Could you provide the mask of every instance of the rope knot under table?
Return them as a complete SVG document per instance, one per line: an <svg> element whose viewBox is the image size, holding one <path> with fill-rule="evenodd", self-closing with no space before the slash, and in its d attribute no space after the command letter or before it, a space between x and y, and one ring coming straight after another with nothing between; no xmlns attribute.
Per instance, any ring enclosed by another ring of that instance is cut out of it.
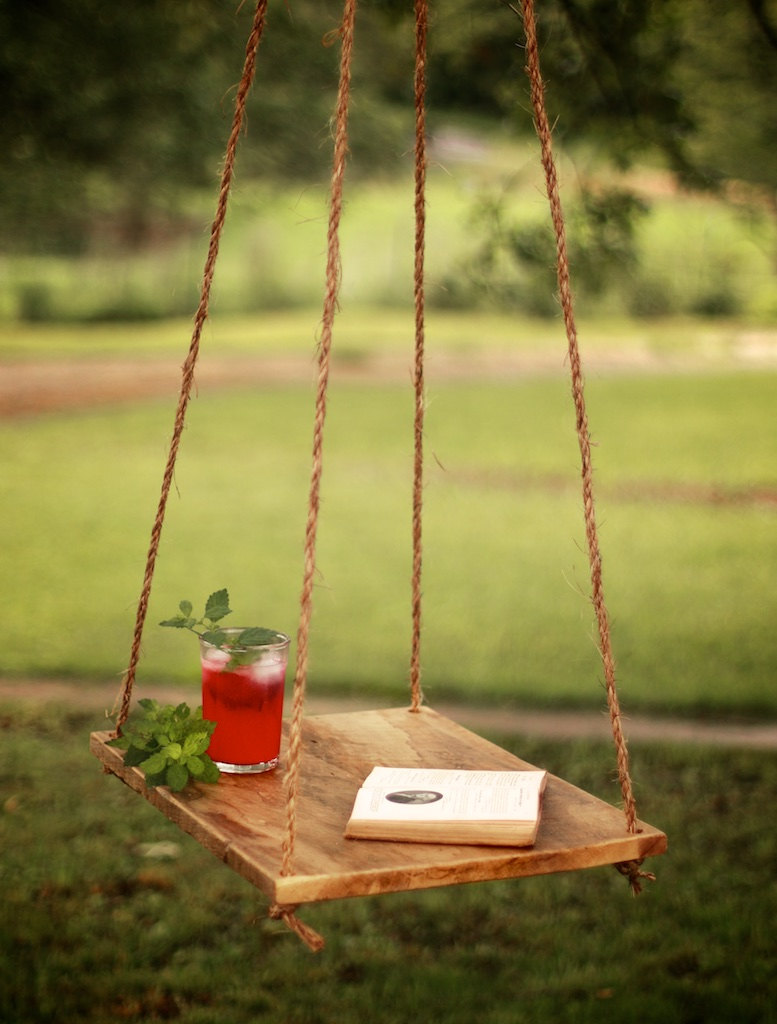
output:
<svg viewBox="0 0 777 1024"><path fill-rule="evenodd" d="M273 904L269 909L269 917L274 920L281 920L314 952L319 952L325 945L323 937L311 927L307 925L296 916L297 905L287 905Z"/></svg>
<svg viewBox="0 0 777 1024"><path fill-rule="evenodd" d="M614 865L617 871L623 875L628 879L632 892L636 896L642 892L642 888L641 880L656 881L656 877L654 873L650 872L644 872L640 869L645 859L639 859L618 863Z"/></svg>

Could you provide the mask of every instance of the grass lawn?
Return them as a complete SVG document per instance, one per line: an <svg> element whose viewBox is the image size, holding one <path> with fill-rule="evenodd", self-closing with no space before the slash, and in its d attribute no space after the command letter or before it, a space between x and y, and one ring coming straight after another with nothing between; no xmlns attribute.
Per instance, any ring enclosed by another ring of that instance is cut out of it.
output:
<svg viewBox="0 0 777 1024"><path fill-rule="evenodd" d="M671 852L649 863L659 878L635 901L622 877L608 867L580 873L377 897L305 908L301 913L328 941L323 952L314 956L283 926L267 920L264 898L114 779L105 777L87 751L87 735L101 720L82 712L5 706L0 711L0 879L0 1018L7 1024L65 1024L178 1020L185 1024L244 1024L248 1021L282 1021L286 1024L403 1024L418 1017L447 1024L534 1022L673 1024L702 1021L706 1024L767 1024L776 1020L777 891L769 881L777 852L775 834L763 812L777 801L777 754L631 745L641 816L668 831ZM543 742L515 737L506 742L517 753L614 802L613 755L608 744Z"/></svg>
<svg viewBox="0 0 777 1024"><path fill-rule="evenodd" d="M772 505L757 496L774 489L773 374L688 372L677 376L592 374L587 391L595 448L601 538L615 646L627 706L722 713L774 713L775 594L770 569L777 561ZM567 381L560 373L501 383L429 382L425 552L424 684L429 698L600 705L600 670L594 645L578 483L577 455ZM108 410L4 422L0 428L0 457L9 470L0 481L5 518L0 559L15 594L4 613L5 641L0 670L5 674L117 679L124 668L171 421L168 403L150 402ZM192 405L162 542L140 673L143 683L194 678L193 653L185 638L155 628L185 597L199 604L212 589L228 586L237 616L296 633L313 401L307 384L263 391L200 395ZM409 638L410 388L397 385L333 386L328 415L310 682L325 689L404 695Z"/></svg>
<svg viewBox="0 0 777 1024"><path fill-rule="evenodd" d="M0 1020L9 1024L178 1020L186 1024L339 1024L429 1022L648 1024L776 1022L774 835L766 812L777 800L777 754L630 744L639 815L667 832L671 851L652 865L659 877L637 901L612 869L307 907L302 916L326 936L327 948L315 957L267 913L259 894L101 769L87 751L88 733L105 719L79 710L3 704L0 714ZM589 372L588 389L605 578L624 709L775 716L775 492L774 373L734 371L718 358L708 367L671 374ZM593 641L568 379L559 371L499 382L429 380L425 546L424 685L429 698L602 707L600 668ZM129 406L0 422L0 492L4 514L0 553L6 586L1 673L118 680L127 659L145 552L172 421L170 403L150 401ZM155 627L185 596L197 601L227 584L239 616L296 631L313 399L308 385L201 394L192 404L163 539L141 665L140 690L152 696L155 682L188 679L197 695L195 654L186 637ZM340 383L333 386L328 417L309 686L404 698L409 630L410 387ZM519 736L501 740L517 754L616 804L613 749L607 743L534 741ZM75 355L79 340L43 336L39 353ZM448 339L461 352L480 343L465 333ZM104 331L94 339L110 354L123 351Z"/></svg>
<svg viewBox="0 0 777 1024"><path fill-rule="evenodd" d="M0 320L0 358L15 361L46 359L129 358L173 357L183 360L191 334L191 316L136 323L19 323ZM682 367L687 359L721 367L743 347L774 331L737 321L680 317L639 320L618 316L589 319L579 318L579 331L585 357L615 355L640 361L652 356L677 360ZM522 353L542 356L561 367L566 346L561 321L483 311L433 311L426 320L426 349L428 354ZM204 327L201 358L258 355L292 354L310 357L320 323L321 305L316 302L301 309L213 317ZM333 360L357 360L376 352L412 353L413 317L409 302L397 308L348 303L337 316Z"/></svg>

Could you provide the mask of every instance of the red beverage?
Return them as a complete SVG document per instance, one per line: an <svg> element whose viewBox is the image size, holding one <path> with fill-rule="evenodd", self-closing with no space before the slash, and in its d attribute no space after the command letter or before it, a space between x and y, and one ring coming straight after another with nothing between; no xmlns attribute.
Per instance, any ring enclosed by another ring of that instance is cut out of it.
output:
<svg viewBox="0 0 777 1024"><path fill-rule="evenodd" d="M277 766L280 747L288 638L278 635L278 643L248 650L257 659L248 664L229 664L233 652L202 643L202 690L203 718L217 723L207 752L222 771L236 773L265 771ZM239 660L246 660L243 652Z"/></svg>

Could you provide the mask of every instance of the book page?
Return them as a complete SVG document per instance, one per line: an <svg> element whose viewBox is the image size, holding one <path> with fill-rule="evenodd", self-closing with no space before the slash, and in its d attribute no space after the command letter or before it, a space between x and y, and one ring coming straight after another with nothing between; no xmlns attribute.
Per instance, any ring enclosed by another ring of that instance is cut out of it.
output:
<svg viewBox="0 0 777 1024"><path fill-rule="evenodd" d="M532 821L539 815L539 802L546 775L540 771L503 772L438 769L407 769L375 768L357 794L352 814L353 818L404 821L421 820L429 822L462 820L479 821Z"/></svg>
<svg viewBox="0 0 777 1024"><path fill-rule="evenodd" d="M414 768L403 768L375 766L362 784L364 788L378 787L385 788L395 785L402 786L411 786L443 785L447 787L482 786L501 786L516 787L537 782L537 776L544 776L546 772L538 770L510 771Z"/></svg>

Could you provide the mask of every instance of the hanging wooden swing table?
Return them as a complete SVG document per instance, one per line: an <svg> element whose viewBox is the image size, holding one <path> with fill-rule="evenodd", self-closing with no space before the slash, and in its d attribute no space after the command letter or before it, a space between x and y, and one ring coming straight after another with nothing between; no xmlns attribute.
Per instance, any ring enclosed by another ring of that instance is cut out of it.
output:
<svg viewBox="0 0 777 1024"><path fill-rule="evenodd" d="M544 874L626 862L663 852L664 834L640 822L637 833L627 832L621 810L551 775L543 799L541 826L535 846L523 848L352 840L342 836L359 785L375 764L485 770L523 770L532 765L424 706L416 713L404 708L306 716L302 730L303 775L297 802L297 823L293 874L281 874L281 855L286 823L285 769L254 776L223 775L217 786L197 785L175 794L165 787L147 788L141 770L124 767L120 750L106 745L109 732L93 736L93 749L106 767L222 860L262 890L275 904L289 905L470 882ZM284 742L280 762L288 763L288 743Z"/></svg>
<svg viewBox="0 0 777 1024"><path fill-rule="evenodd" d="M415 323L412 627L409 707L304 717L324 427L332 334L339 286L339 227L347 146L347 120L356 0L346 0L339 34L341 51L328 236L326 287L321 331L312 464L292 710L285 727L279 769L261 775L223 775L217 785L192 784L178 794L163 786L147 787L141 769L124 766L122 751L109 744L127 720L166 504L190 395L232 177L235 154L265 20L267 0L258 0L237 98L190 349L184 367L177 411L139 602L129 665L119 696L115 730L92 733L91 750L104 766L271 899L270 916L282 919L316 950L324 941L294 914L299 904L470 882L538 875L611 864L625 873L638 893L644 858L666 852L666 835L637 818L622 727L603 589L591 481L590 443L568 273L565 235L544 101L532 0L522 0L528 76L557 245L559 290L565 322L582 467L583 500L592 586L623 807L619 809L551 775L548 780L537 841L529 848L353 840L343 836L357 789L374 765L491 770L522 770L533 766L423 705L420 676L424 378L425 88L427 0L416 0Z"/></svg>

